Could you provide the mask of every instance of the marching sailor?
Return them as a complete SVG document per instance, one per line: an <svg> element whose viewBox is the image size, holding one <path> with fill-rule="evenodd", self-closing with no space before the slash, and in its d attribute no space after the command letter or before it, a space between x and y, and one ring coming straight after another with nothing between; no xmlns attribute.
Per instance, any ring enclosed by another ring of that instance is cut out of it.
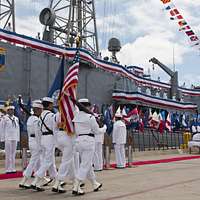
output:
<svg viewBox="0 0 200 200"><path fill-rule="evenodd" d="M51 179L55 179L56 176L57 178L57 172L55 164L55 143L56 145L55 137L53 132L54 128L54 120L55 116L53 112L52 113L53 107L53 99L49 97L44 97L42 102L43 106L43 111L39 119L40 132L41 136L41 145L43 153L43 159L39 169L38 170L35 174L35 178L31 185L32 188L37 190L38 191L45 191L42 187L43 183L43 177L44 177L47 170L48 170Z"/></svg>
<svg viewBox="0 0 200 200"><path fill-rule="evenodd" d="M15 165L15 159L17 146L17 142L18 142L20 138L19 119L15 116L14 115L14 111L15 107L13 106L8 106L7 109L7 113L4 118L2 124L2 138L1 140L5 142L5 165L6 173L14 173L16 172Z"/></svg>
<svg viewBox="0 0 200 200"><path fill-rule="evenodd" d="M97 182L95 176L93 167L92 167L95 148L95 134L101 134L105 132L106 130L106 126L105 124L103 128L99 128L99 125L98 125L94 116L85 112L82 108L79 108L80 112L76 114L73 120L75 128L75 132L77 137L75 141L75 148L78 153L79 153L80 157L80 166L75 175L75 180L74 182L72 194L77 195L82 195L85 193L84 192L80 187L81 180L83 183L86 178L88 178L89 179L93 186L93 191L98 191L102 186L102 184ZM82 104L86 108L89 110L91 105L88 99L80 99L78 102Z"/></svg>
<svg viewBox="0 0 200 200"><path fill-rule="evenodd" d="M125 149L126 140L127 134L126 126L124 122L122 121L122 117L121 113L116 113L115 115L115 119L116 121L114 122L113 129L112 138L114 146L115 151L116 163L116 167L119 168L125 168L126 166Z"/></svg>
<svg viewBox="0 0 200 200"><path fill-rule="evenodd" d="M75 170L73 152L74 138L75 140L74 135L68 135L66 131L63 128L63 126L61 122L61 116L59 112L57 112L55 116L55 129L54 134L55 132L56 140L57 144L56 145L58 149L62 151L62 158L61 163L59 167L58 172L54 186L52 187L52 191L55 192L63 193L66 192L62 186L62 184L64 181L66 177L68 177L72 180L74 180L75 176Z"/></svg>
<svg viewBox="0 0 200 200"><path fill-rule="evenodd" d="M30 188L30 186L27 182L31 177L32 173L36 171L38 166L38 163L40 163L41 145L41 136L39 133L39 117L42 112L43 108L42 102L34 102L32 106L34 114L28 118L27 125L27 129L29 141L29 148L31 153L31 157L29 161L29 163L26 169L23 173L23 177L19 185L20 188L26 188L26 189Z"/></svg>

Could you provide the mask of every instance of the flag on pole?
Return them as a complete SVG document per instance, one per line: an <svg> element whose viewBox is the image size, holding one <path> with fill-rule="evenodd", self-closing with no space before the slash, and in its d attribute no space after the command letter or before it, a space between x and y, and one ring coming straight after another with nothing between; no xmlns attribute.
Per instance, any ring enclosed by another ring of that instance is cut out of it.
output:
<svg viewBox="0 0 200 200"><path fill-rule="evenodd" d="M61 92L59 100L59 110L61 114L61 122L62 128L64 128L66 130L68 134L72 134L74 133L74 129L72 121L74 117L75 104L71 101L74 99L76 99L76 91L78 83L78 79L79 65L80 59L79 52L77 49L77 51L70 67L64 80L63 86Z"/></svg>
<svg viewBox="0 0 200 200"><path fill-rule="evenodd" d="M166 127L169 131L170 133L172 131L171 126L171 120L170 113L168 113L166 121Z"/></svg>
<svg viewBox="0 0 200 200"><path fill-rule="evenodd" d="M59 96L63 86L64 78L64 69L65 61L65 57L63 56L58 70L56 76L52 85L48 93L48 97L52 97L54 99L58 99Z"/></svg>
<svg viewBox="0 0 200 200"><path fill-rule="evenodd" d="M160 112L159 115L159 128L158 128L160 133L162 134L164 132L165 126L165 111L164 110Z"/></svg>

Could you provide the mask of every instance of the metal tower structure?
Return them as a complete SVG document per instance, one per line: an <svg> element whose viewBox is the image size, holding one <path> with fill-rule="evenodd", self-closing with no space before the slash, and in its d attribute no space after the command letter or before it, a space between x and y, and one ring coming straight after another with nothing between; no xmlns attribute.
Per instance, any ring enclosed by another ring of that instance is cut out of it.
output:
<svg viewBox="0 0 200 200"><path fill-rule="evenodd" d="M7 30L15 32L15 0L0 0L0 27L4 29L8 29Z"/></svg>
<svg viewBox="0 0 200 200"><path fill-rule="evenodd" d="M74 47L78 45L83 48L85 48L97 54L98 54L99 50L98 42L96 21L95 12L95 5L94 0L50 0L49 7L42 10L40 14L40 22L44 25L43 39L52 42L68 47ZM79 44L77 44L77 36L79 40Z"/></svg>

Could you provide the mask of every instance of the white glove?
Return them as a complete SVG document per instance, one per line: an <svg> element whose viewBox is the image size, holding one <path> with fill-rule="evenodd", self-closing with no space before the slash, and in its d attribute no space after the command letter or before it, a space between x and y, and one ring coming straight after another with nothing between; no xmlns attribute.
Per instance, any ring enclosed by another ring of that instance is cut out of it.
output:
<svg viewBox="0 0 200 200"><path fill-rule="evenodd" d="M107 127L104 123L104 126L102 128L102 132L104 132L105 133L107 129Z"/></svg>

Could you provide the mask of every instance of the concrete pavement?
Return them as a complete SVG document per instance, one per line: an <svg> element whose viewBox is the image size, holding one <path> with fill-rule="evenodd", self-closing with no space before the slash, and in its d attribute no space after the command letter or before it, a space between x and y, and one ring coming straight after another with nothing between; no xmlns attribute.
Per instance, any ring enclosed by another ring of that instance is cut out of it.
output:
<svg viewBox="0 0 200 200"><path fill-rule="evenodd" d="M200 159L196 159L192 160L182 161L177 162L149 165L144 165L133 168L106 170L96 173L99 181L103 183L103 187L101 191L97 192L93 192L90 183L86 182L85 190L87 194L81 197L74 197L71 193L71 185L66 185L67 193L63 194L56 194L51 192L51 187L47 187L45 192L37 192L30 190L19 189L18 186L19 179L1 180L0 183L0 194L1 200L30 200L35 199L50 200L57 199L64 200L68 199L95 200L116 200L114 199L127 200L139 199L142 200L167 200L171 199L176 200L195 200L199 198L200 194L199 186L200 184ZM170 157L185 156L177 153L168 154L163 155L153 153L156 155L141 155L139 160L155 159L172 158Z"/></svg>

